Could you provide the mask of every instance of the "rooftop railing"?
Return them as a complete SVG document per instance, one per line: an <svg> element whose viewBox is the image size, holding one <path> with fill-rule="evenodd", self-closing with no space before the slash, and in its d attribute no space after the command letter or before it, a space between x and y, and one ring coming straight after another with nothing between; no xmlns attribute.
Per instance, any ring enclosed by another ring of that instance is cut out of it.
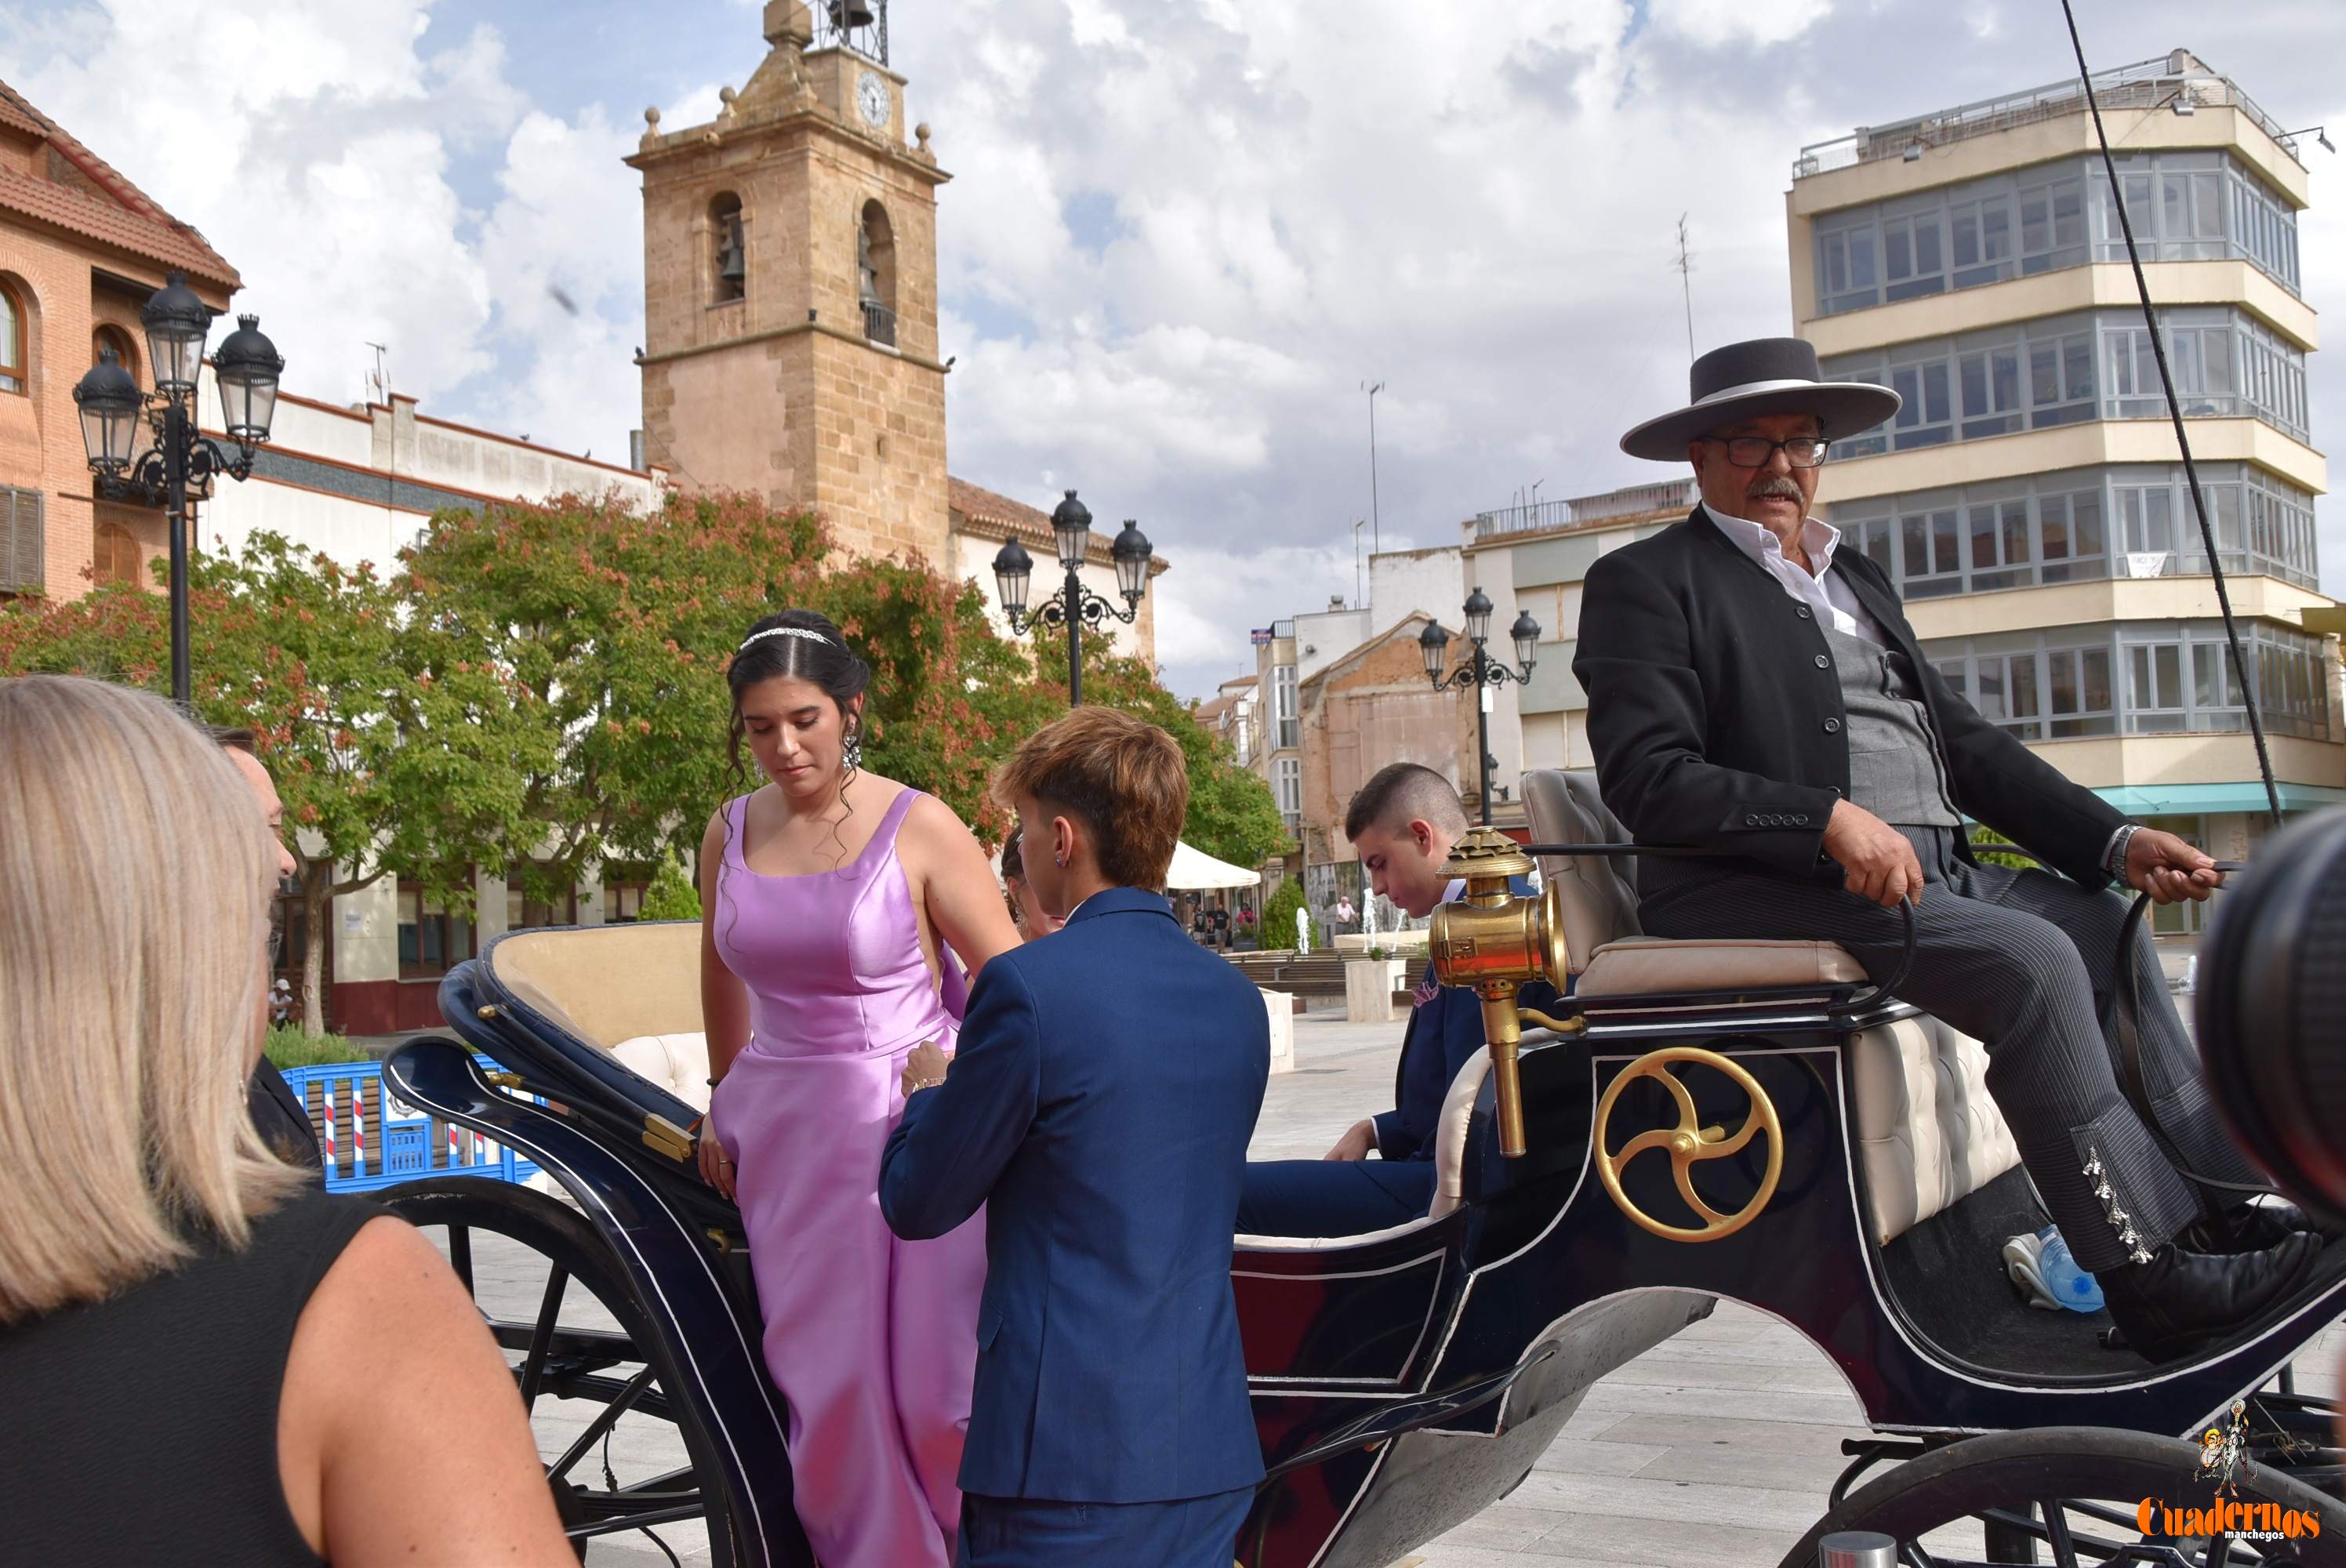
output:
<svg viewBox="0 0 2346 1568"><path fill-rule="evenodd" d="M1882 127L1862 127L1848 136L1804 147L1793 167L1795 179L1892 158L1908 158L1927 148L2086 111L2085 97L2075 78L1981 100ZM2199 107L2232 107L2247 115L2293 158L2299 158L2294 140L2233 81L2212 71L2187 52L2181 51L2104 71L2091 77L2096 98L2104 108L2155 108L2179 102L2184 112Z"/></svg>
<svg viewBox="0 0 2346 1568"><path fill-rule="evenodd" d="M1475 541L1501 536L1591 524L1606 520L1684 510L1693 504L1696 494L1691 477L1625 487L1594 495L1504 507L1477 514L1470 524Z"/></svg>

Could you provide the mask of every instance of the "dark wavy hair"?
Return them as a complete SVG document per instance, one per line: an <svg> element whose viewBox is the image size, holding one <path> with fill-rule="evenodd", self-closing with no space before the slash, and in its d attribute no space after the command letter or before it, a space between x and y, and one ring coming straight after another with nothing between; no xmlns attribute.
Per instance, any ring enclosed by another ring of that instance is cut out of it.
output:
<svg viewBox="0 0 2346 1568"><path fill-rule="evenodd" d="M743 755L746 728L741 701L747 689L770 680L787 677L806 680L832 699L841 713L843 746L839 799L846 806L848 788L859 771L864 720L850 705L866 691L872 675L869 665L849 647L836 625L819 612L793 607L762 617L749 626L726 673L731 706L727 732L729 776L737 789L749 783ZM844 816L833 831L845 860ZM729 809L726 813L726 836L729 849L733 833ZM719 891L722 898L723 864L719 863Z"/></svg>

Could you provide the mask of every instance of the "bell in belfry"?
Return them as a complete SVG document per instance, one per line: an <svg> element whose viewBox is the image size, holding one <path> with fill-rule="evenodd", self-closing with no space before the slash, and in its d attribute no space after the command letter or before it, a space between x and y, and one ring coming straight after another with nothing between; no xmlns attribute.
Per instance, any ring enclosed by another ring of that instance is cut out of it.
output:
<svg viewBox="0 0 2346 1568"><path fill-rule="evenodd" d="M746 277L745 247L740 214L736 212L726 216L723 237L719 249L719 274L725 282L739 286Z"/></svg>
<svg viewBox="0 0 2346 1568"><path fill-rule="evenodd" d="M872 25L875 18L872 7L864 0L829 0L828 9L833 28L844 31Z"/></svg>

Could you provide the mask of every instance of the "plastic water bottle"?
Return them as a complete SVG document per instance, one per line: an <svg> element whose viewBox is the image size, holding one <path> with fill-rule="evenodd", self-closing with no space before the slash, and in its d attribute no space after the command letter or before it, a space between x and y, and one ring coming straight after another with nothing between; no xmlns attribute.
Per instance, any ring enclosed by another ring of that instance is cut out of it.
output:
<svg viewBox="0 0 2346 1568"><path fill-rule="evenodd" d="M2047 1226L2037 1234L2043 1245L2039 1268L2046 1291L2064 1308L2086 1314L2103 1308L2103 1292L2092 1274L2079 1268L2056 1227Z"/></svg>

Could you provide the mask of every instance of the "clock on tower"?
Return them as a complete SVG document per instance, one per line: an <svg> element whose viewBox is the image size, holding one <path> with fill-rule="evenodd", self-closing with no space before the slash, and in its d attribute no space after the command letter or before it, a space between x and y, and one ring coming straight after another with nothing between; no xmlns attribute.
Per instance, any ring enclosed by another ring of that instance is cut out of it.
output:
<svg viewBox="0 0 2346 1568"><path fill-rule="evenodd" d="M646 461L668 466L682 487L753 491L778 507L808 507L824 517L843 546L867 555L914 550L943 562L949 542L944 376L936 342L935 188L948 178L928 149L925 126L907 146L901 107L905 80L887 62L887 0L769 0L762 17L768 54L709 125L668 130L652 110L638 151L626 160L643 176L646 300L643 409Z"/></svg>

